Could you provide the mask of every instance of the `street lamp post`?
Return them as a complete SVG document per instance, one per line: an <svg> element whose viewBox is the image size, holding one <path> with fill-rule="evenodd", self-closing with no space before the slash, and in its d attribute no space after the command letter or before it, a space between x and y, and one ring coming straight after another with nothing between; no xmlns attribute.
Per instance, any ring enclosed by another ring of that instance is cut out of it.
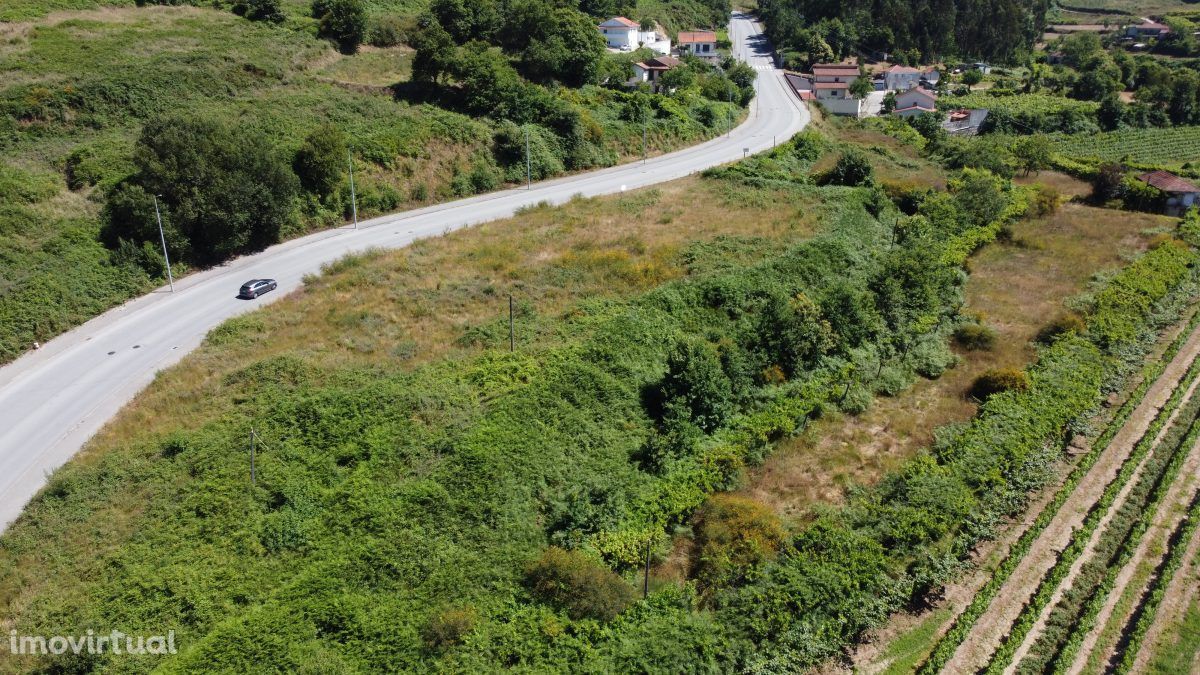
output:
<svg viewBox="0 0 1200 675"><path fill-rule="evenodd" d="M174 292L173 277L166 244L165 241L165 236L162 224L161 215L157 200L157 195L152 195L156 213L156 218L160 234L160 239L162 246L170 288L172 293Z"/></svg>

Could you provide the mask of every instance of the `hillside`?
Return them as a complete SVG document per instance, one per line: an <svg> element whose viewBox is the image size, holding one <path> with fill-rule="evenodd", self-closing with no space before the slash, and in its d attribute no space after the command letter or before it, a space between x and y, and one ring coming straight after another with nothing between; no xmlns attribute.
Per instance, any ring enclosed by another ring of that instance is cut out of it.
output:
<svg viewBox="0 0 1200 675"><path fill-rule="evenodd" d="M416 17L423 3L377 2L365 4L364 44L352 53L324 38L307 2L285 2L278 23L238 16L229 3L168 6L33 0L6 4L0 12L0 332L0 363L166 280L149 190L159 193L176 275L261 245L346 221L352 215L344 150L352 152L360 216L403 210L496 188L525 178L524 132L531 133L534 178L607 165L641 156L643 125L649 153L655 154L708 138L735 123L746 82L733 83L704 66L672 96L633 93L601 84L610 66L619 70L634 56L606 57L585 14L572 14L599 66L591 77L560 88L553 73L540 80L525 67L529 60L502 44L473 66L486 93L516 92L524 97L527 119L471 95L468 73L448 75L444 92L433 92L412 82ZM277 182L247 187L247 208L220 203L230 190L168 173L146 153L177 156L194 150L181 144L206 138L213 167L271 166ZM199 245L196 231L217 231L235 212L248 221L242 232L262 227L262 236L231 235L217 246ZM647 13L680 23L705 14L691 3L648 6ZM146 127L185 129L176 145L154 145L144 132ZM188 181L199 199L168 188ZM324 153L320 162L295 158L316 148Z"/></svg>
<svg viewBox="0 0 1200 675"><path fill-rule="evenodd" d="M1099 349L1139 353L1126 338L1074 335L1005 363L1018 368L1033 357L1027 389L993 396L961 434L929 456L912 444L890 458L897 471L846 494L844 507L797 514L719 492L742 486L778 443L822 418L851 420L873 407L875 394L898 396L960 361L948 348L949 335L981 319L961 316L968 257L1028 211L1032 192L979 171L947 174L911 147L863 127L837 125L799 136L770 154L657 189L543 209L397 251L346 259L284 301L215 329L202 349L168 371L51 483L0 541L0 600L21 633L69 633L84 626L119 624L129 633L173 625L183 650L177 659L143 661L173 671L314 668L324 673L381 670L648 670L757 668L787 671L828 657L938 582L941 561L981 535L966 523L1019 509L1026 488L1046 479L1035 447L1094 406L1105 380ZM1161 298L1193 254L1169 242L1145 255L1161 261ZM1136 309L1100 303L1090 321L1142 325ZM1032 291L1050 308L1085 281L1076 277ZM640 600L639 571L648 545L655 567L648 600ZM1007 467L985 486L970 479L979 464ZM515 352L508 352L508 295L515 299ZM122 662L106 658L76 665L116 671ZM1031 279L1055 258L1028 262ZM1018 419L1023 441L1004 435ZM1014 300L993 287L996 305ZM1121 262L1097 257L1095 269Z"/></svg>

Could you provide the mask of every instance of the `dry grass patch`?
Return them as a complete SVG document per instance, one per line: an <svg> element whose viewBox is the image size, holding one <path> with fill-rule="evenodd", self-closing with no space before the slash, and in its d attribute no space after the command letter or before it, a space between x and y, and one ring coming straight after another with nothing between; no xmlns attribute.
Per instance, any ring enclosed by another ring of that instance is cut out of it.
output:
<svg viewBox="0 0 1200 675"><path fill-rule="evenodd" d="M970 260L971 275L966 288L966 312L975 314L998 334L991 351L968 351L956 348L961 363L937 380L922 380L895 398L879 398L875 406L860 416L831 415L810 426L802 435L781 444L762 466L753 471L744 492L773 505L783 515L802 519L814 503L841 501L844 486L854 482L872 482L932 442L934 429L949 423L965 421L975 413L976 405L965 395L974 379L990 368L1023 367L1035 356L1032 341L1042 327L1062 312L1064 299L1084 292L1095 273L1123 266L1126 257L1144 248L1153 231L1173 224L1173 218L1100 209L1067 203L1056 214L1014 225L1011 242L990 245Z"/></svg>

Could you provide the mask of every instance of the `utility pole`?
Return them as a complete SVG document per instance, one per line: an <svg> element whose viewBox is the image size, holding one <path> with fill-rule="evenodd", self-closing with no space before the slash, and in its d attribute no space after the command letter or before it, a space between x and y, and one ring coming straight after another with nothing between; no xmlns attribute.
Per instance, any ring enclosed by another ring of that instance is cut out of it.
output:
<svg viewBox="0 0 1200 675"><path fill-rule="evenodd" d="M527 124L524 128L525 136L525 144L527 172L527 189L531 189L531 167L530 144L529 130Z"/></svg>
<svg viewBox="0 0 1200 675"><path fill-rule="evenodd" d="M253 428L251 428L250 437L250 466L252 486L256 484L256 469L255 462L256 440L256 434Z"/></svg>
<svg viewBox="0 0 1200 675"><path fill-rule="evenodd" d="M352 154L349 148L347 151L349 171L349 175L352 203L352 210L354 226L354 229L358 230L358 222L356 204L356 198L353 171Z"/></svg>
<svg viewBox="0 0 1200 675"><path fill-rule="evenodd" d="M173 278L166 244L164 231L162 226L161 215L157 200L157 195L152 195L156 212L156 217L160 234L160 239L162 246L170 288L172 293L174 292Z"/></svg>
<svg viewBox="0 0 1200 675"><path fill-rule="evenodd" d="M647 121L648 111L643 108L643 123L642 146L643 164L645 164L647 160Z"/></svg>
<svg viewBox="0 0 1200 675"><path fill-rule="evenodd" d="M646 550L643 592L643 598L648 597L648 586L651 557L651 551L652 537L647 540Z"/></svg>
<svg viewBox="0 0 1200 675"><path fill-rule="evenodd" d="M514 302L512 294L509 294L509 326L510 348L510 352L515 352L515 340L514 317Z"/></svg>

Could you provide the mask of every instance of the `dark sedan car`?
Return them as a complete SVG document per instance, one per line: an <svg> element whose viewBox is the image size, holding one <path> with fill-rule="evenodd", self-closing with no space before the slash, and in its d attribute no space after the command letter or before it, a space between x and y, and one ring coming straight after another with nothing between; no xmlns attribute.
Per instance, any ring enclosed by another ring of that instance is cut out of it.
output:
<svg viewBox="0 0 1200 675"><path fill-rule="evenodd" d="M250 299L258 297L265 293L277 289L277 282L273 279L253 279L240 287L239 297Z"/></svg>

